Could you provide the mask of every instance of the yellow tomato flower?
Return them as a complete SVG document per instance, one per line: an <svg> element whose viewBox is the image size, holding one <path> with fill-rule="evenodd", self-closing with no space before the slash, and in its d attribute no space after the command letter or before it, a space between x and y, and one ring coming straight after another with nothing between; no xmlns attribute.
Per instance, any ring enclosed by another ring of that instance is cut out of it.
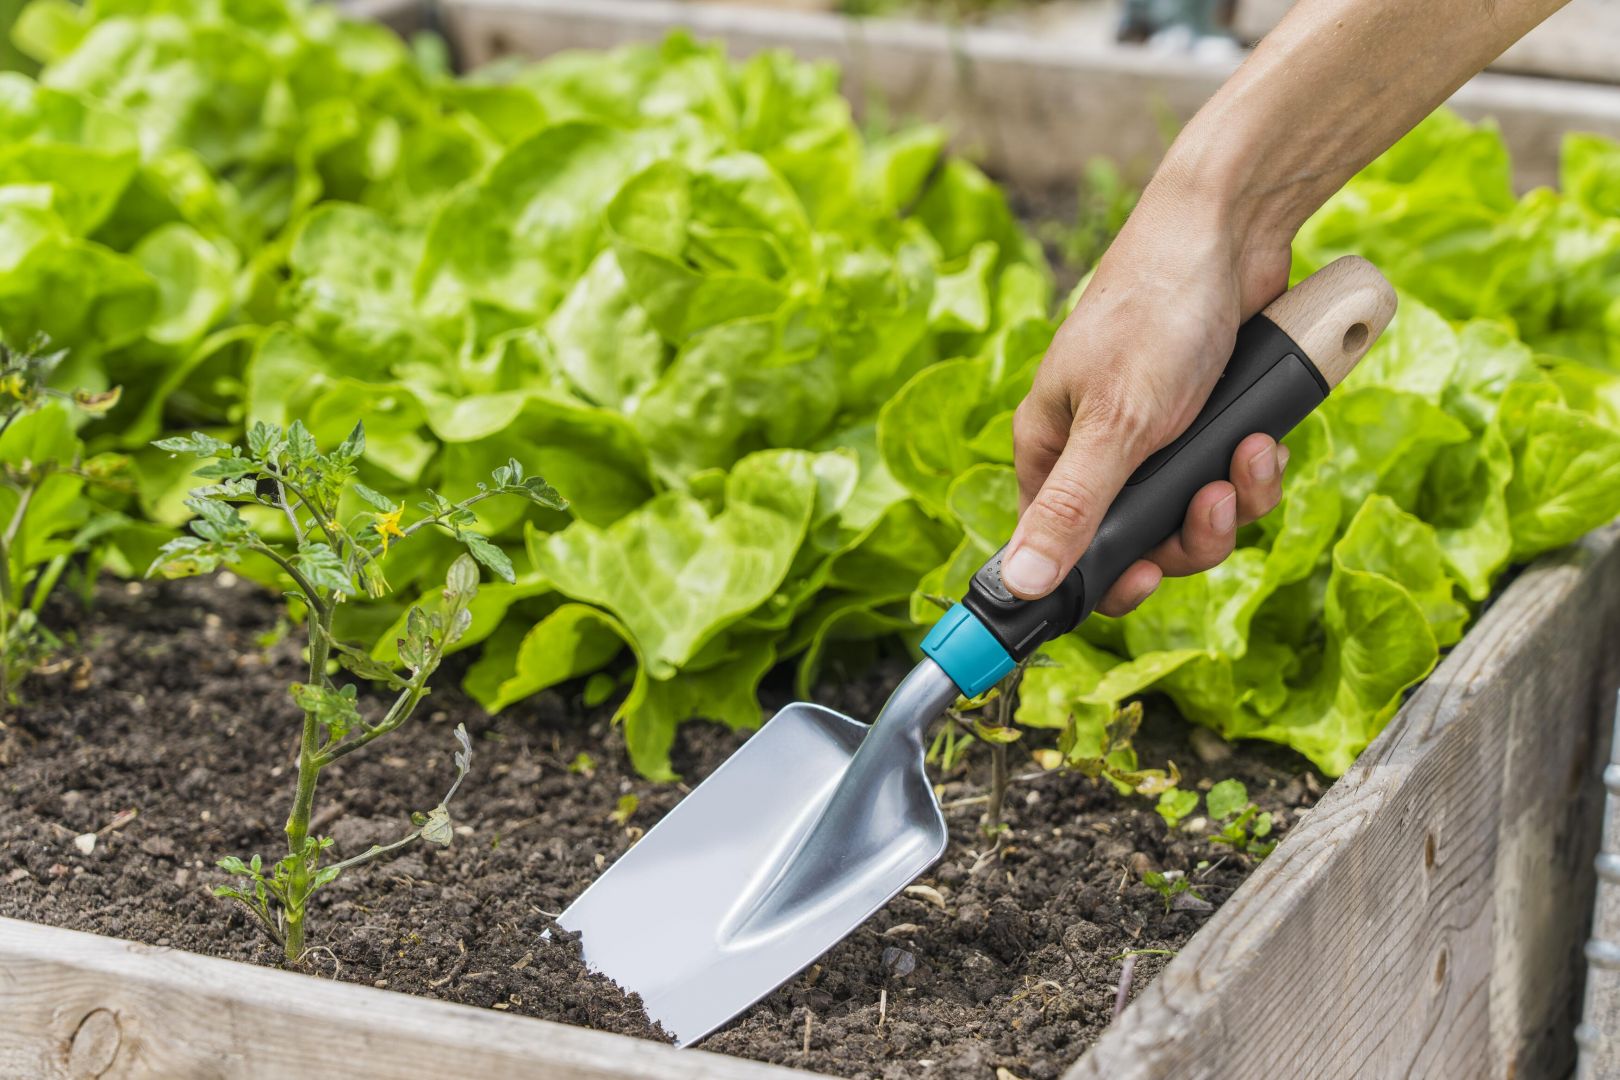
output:
<svg viewBox="0 0 1620 1080"><path fill-rule="evenodd" d="M388 513L377 512L373 515L375 519L373 527L382 540L382 552L387 553L391 537L405 538L405 533L400 527L400 521L404 508L403 504Z"/></svg>

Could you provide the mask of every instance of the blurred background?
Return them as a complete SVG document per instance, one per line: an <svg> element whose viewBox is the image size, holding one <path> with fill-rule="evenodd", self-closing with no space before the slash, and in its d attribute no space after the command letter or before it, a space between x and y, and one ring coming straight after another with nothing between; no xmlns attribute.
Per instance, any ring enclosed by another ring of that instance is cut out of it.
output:
<svg viewBox="0 0 1620 1080"><path fill-rule="evenodd" d="M880 124L888 119L945 121L955 134L957 148L1024 191L1072 184L1094 157L1115 162L1126 183L1141 184L1176 130L1287 11L1288 0L433 0L349 0L346 7L407 33L430 28L445 34L456 67L466 70L509 56L541 57L563 49L656 40L677 26L722 41L736 57L783 45L804 56L838 60L845 70L845 90L861 115ZM1522 189L1555 182L1561 135L1573 130L1620 136L1620 0L1571 0L1568 6L1508 51L1450 103L1467 119L1494 119L1514 156L1516 184Z"/></svg>

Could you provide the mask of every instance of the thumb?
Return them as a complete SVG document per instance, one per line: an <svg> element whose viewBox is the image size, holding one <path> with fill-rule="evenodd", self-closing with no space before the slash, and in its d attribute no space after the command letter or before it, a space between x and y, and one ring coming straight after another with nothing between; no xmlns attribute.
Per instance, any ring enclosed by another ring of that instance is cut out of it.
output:
<svg viewBox="0 0 1620 1080"><path fill-rule="evenodd" d="M1082 416L1075 421L1063 450L1020 519L1002 563L1002 581L1012 593L1025 599L1037 599L1052 591L1086 551L1107 510L1143 456L1136 453L1138 425L1104 422L1100 416Z"/></svg>

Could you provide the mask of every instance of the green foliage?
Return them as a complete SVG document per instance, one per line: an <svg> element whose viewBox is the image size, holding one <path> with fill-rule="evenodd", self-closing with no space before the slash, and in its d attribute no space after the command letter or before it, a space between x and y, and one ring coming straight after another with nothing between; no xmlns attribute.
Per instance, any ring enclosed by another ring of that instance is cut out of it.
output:
<svg viewBox="0 0 1620 1080"><path fill-rule="evenodd" d="M1177 872L1167 873L1156 871L1145 871L1142 876L1142 883L1160 895L1164 903L1164 911L1168 914L1174 906L1178 896L1186 896L1193 900L1202 902L1205 898L1195 889L1184 873Z"/></svg>
<svg viewBox="0 0 1620 1080"><path fill-rule="evenodd" d="M376 600L374 613L346 603L338 625L379 660L390 661L410 601L430 599L459 545L502 581L481 594L460 647L485 646L466 686L490 708L609 666L629 747L643 772L666 777L675 724L700 714L740 727L758 723L757 680L777 661L796 659L806 682L826 665L859 666L877 641L907 631L910 588L955 539L894 478L877 451L877 412L920 369L986 348L1004 325L1050 307L1050 281L1036 245L1018 229L1001 192L967 163L940 164L944 132L918 126L868 141L854 125L833 69L770 52L740 64L686 38L454 80L376 27L347 22L331 7L271 0L247 19L202 0L138 10L36 0L24 44L46 62L38 81L10 75L0 87L0 128L9 138L0 184L9 262L0 266L0 326L51 331L128 392L98 437L135 451L142 511L167 525L187 517L187 480L165 455L140 448L177 429L240 443L258 422L288 431L295 420L323 447L366 420L353 492L378 514L374 542L395 541L387 516L425 486L448 490L513 458L535 463L572 503L484 504L474 520L443 516L453 535L389 563L389 597L363 578L339 590L341 553L308 546L296 563L312 584ZM195 535L169 558L197 568L224 559L231 537ZM239 572L267 578L263 560L243 559Z"/></svg>
<svg viewBox="0 0 1620 1080"><path fill-rule="evenodd" d="M296 794L286 827L289 852L265 872L260 856L224 858L218 865L238 880L216 887L215 894L245 904L293 963L304 954L310 896L348 869L418 840L447 846L454 833L448 805L470 766L471 744L463 727L456 728L455 781L437 806L411 816L412 830L395 842L323 866L330 839L309 835L316 782L323 768L402 726L414 713L447 651L469 632L479 591L480 563L510 580L511 561L499 547L474 529L473 507L500 495L560 511L566 505L544 481L528 475L515 460L499 466L474 494L455 502L432 491L414 522L402 524L403 508L354 479L368 439L359 423L334 450L323 454L302 421L284 429L261 422L253 424L242 447L200 432L158 440L158 449L200 460L192 476L215 482L193 489L185 504L195 513L188 532L161 547L149 571L176 578L262 559L279 573L287 600L306 611L309 675L288 689L303 718L299 740ZM451 562L436 603L412 605L405 616L390 663L335 635L336 614L344 604L388 592L384 562L408 549L412 537L436 532L465 550ZM360 681L381 685L395 697L379 718L368 716L359 698ZM331 660L355 680L338 683L327 670ZM285 527L279 538L268 529Z"/></svg>
<svg viewBox="0 0 1620 1080"><path fill-rule="evenodd" d="M112 537L127 525L125 517L101 500L123 487L123 457L111 453L88 458L74 427L86 417L97 415L117 402L118 391L68 393L49 387L48 380L66 356L36 342L31 348L13 349L0 342L0 716L17 700L19 685L63 645L41 619L44 604L77 559L87 581L112 549Z"/></svg>
<svg viewBox="0 0 1620 1080"><path fill-rule="evenodd" d="M1559 192L1543 188L1515 198L1506 146L1492 125L1469 125L1450 112L1438 112L1366 169L1305 226L1298 241L1296 272L1329 262L1336 252L1355 250L1375 261L1398 287L1452 320L1486 319L1505 327L1535 352L1566 358L1613 370L1620 367L1620 343L1613 332L1616 300L1620 298L1620 202L1615 194L1619 149L1614 142L1595 135L1570 135L1564 143Z"/></svg>
<svg viewBox="0 0 1620 1080"><path fill-rule="evenodd" d="M632 817L639 806L639 797L633 793L626 793L618 798L615 808L609 815L609 820L622 827L627 826Z"/></svg>
<svg viewBox="0 0 1620 1080"><path fill-rule="evenodd" d="M1262 812L1249 799L1246 787L1240 780L1228 779L1214 784L1204 797L1207 815L1217 830L1210 838L1211 842L1228 846L1239 852L1262 859L1274 849L1276 841L1266 841L1273 827L1270 813ZM1160 794L1156 809L1169 827L1174 828L1196 811L1200 800L1197 792L1172 788Z"/></svg>
<svg viewBox="0 0 1620 1080"><path fill-rule="evenodd" d="M217 866L232 877L246 879L215 885L211 891L215 897L235 900L243 905L278 943L285 943L290 925L303 924L308 897L317 889L336 880L345 870L418 839L447 847L453 834L448 804L470 767L472 745L463 725L458 725L453 732L459 748L454 755L456 778L442 801L426 814L411 814L416 829L400 840L385 846L375 845L353 858L321 866L321 854L334 845L330 837L305 837L302 848L277 860L266 875L261 855L255 854L245 861L235 855L218 859Z"/></svg>
<svg viewBox="0 0 1620 1080"><path fill-rule="evenodd" d="M1155 808L1157 812L1170 828L1174 828L1197 808L1199 800L1198 792L1172 788L1161 793Z"/></svg>
<svg viewBox="0 0 1620 1080"><path fill-rule="evenodd" d="M748 728L760 719L756 689L766 670L790 660L801 688L826 672L859 670L880 643L916 633L1006 536L1016 509L1011 417L1056 327L1050 273L1001 191L970 164L943 156L944 132L915 126L868 139L854 123L828 67L775 53L736 63L686 37L455 78L381 28L345 20L332 6L267 0L248 17L203 0L145 7L34 0L19 20L18 42L45 65L37 79L0 73L0 327L13 345L43 331L73 362L61 384L126 391L102 421L84 428L88 451L128 451L141 513L161 526L200 519L163 564L176 573L236 560L239 572L272 582L293 569L332 604L339 656L380 664L424 662L441 581L463 553L496 579L467 604L467 626L449 648L481 647L466 690L491 709L588 675L593 701L614 698L635 765L666 779L675 726L694 715ZM1565 192L1514 198L1491 131L1441 115L1378 160L1302 232L1301 271L1344 251L1363 252L1405 290L1401 315L1355 377L1293 436L1286 504L1241 540L1222 569L1170 583L1131 617L1090 621L1046 652L1054 667L1028 671L1017 718L1057 732L1064 757L1139 772L1108 731L1122 702L1150 689L1225 736L1290 744L1331 772L1341 771L1457 637L1504 566L1566 542L1620 510L1614 148L1600 139L1571 140ZM246 446L204 478L222 490L257 492L257 426L282 433L289 467L365 421L367 438L339 453L348 495L332 521L280 568L252 543L286 543L297 524L200 508L165 436ZM433 535L399 544L422 490L454 491L515 459L535 464L568 500L510 473L474 511L428 495ZM1101 167L1090 176L1086 255L1117 227L1130 193Z"/></svg>
<svg viewBox="0 0 1620 1080"><path fill-rule="evenodd" d="M1204 797L1209 816L1220 831L1210 837L1212 842L1229 846L1238 852L1264 859L1275 847L1277 842L1264 840L1270 835L1272 823L1270 814L1259 810L1249 799L1246 786L1236 779L1227 779L1215 784Z"/></svg>
<svg viewBox="0 0 1620 1080"><path fill-rule="evenodd" d="M1003 831L1002 812L1009 781L1009 747L1022 739L1024 732L1013 724L1014 711L1029 671L1054 666L1051 660L1039 652L1018 665L992 689L974 700L960 700L947 711L945 723L937 730L926 757L947 773L959 762L975 741L987 744L992 762L983 831L991 837ZM1173 761L1165 769L1141 768L1132 741L1143 719L1143 705L1137 700L1118 709L1104 728L1102 740L1094 744L1077 744L1061 739L1059 749L1039 748L1030 755L1044 769L1068 768L1092 779L1104 779L1122 795L1160 796L1159 813L1166 814L1166 806L1175 804L1180 773Z"/></svg>
<svg viewBox="0 0 1620 1080"><path fill-rule="evenodd" d="M1073 224L1047 223L1041 235L1060 250L1064 263L1078 270L1086 270L1096 265L1135 207L1139 192L1122 178L1115 163L1105 158L1095 158L1087 162L1079 184L1077 213Z"/></svg>

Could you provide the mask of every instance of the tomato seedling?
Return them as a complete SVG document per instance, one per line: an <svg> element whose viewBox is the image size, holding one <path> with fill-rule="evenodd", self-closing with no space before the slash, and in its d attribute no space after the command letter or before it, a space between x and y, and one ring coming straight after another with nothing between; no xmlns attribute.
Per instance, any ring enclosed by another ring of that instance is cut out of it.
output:
<svg viewBox="0 0 1620 1080"><path fill-rule="evenodd" d="M493 471L493 485L480 484L477 494L455 503L430 490L417 521L403 524L404 506L356 481L356 466L366 447L361 424L336 450L322 455L308 429L296 421L285 430L259 422L248 431L245 450L202 433L157 441L159 449L193 454L206 462L194 475L216 482L193 490L185 503L196 515L188 535L173 539L162 548L149 572L174 577L202 574L254 555L270 560L290 581L283 596L306 609L308 677L288 688L303 717L299 742L296 794L286 824L287 854L267 868L260 856L223 858L217 865L239 880L214 887L214 894L244 904L294 963L304 954L310 896L348 869L419 840L448 846L453 834L448 805L470 766L471 748L465 729L457 727L456 776L447 794L430 810L412 815L413 829L398 840L322 866L331 838L309 835L318 776L325 767L401 727L413 715L447 650L468 631L482 564L510 583L515 575L503 550L477 531L471 506L495 496L517 497L554 510L567 506L555 490L514 461ZM429 527L446 532L467 549L450 564L438 604L411 606L397 648L397 663L387 663L333 635L333 618L338 605L361 596L380 597L389 590L381 564L391 548ZM379 718L363 714L356 682L337 683L327 671L332 661L361 681L383 685L396 696ZM238 508L258 508L258 519L285 520L286 539L276 539ZM372 509L344 517L343 506L359 501Z"/></svg>

